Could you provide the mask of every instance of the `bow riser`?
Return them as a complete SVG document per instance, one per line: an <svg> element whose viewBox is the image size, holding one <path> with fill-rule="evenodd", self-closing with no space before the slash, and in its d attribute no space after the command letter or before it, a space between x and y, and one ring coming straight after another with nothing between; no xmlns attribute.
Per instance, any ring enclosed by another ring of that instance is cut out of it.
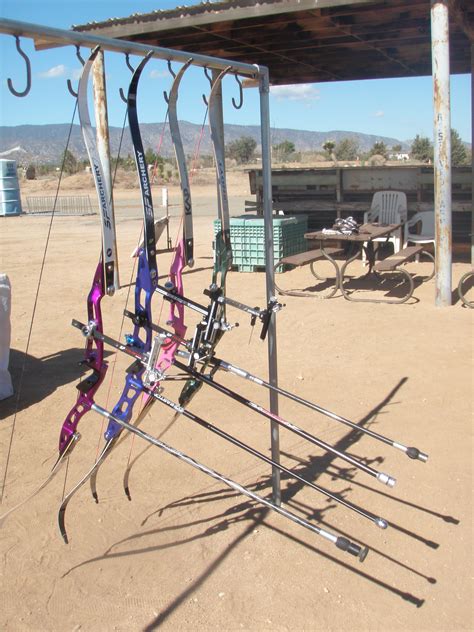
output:
<svg viewBox="0 0 474 632"><path fill-rule="evenodd" d="M77 386L79 393L76 403L68 414L61 428L59 440L59 452L60 456L70 445L72 448L71 437L76 434L78 425L83 416L90 410L94 401L94 397L104 380L109 365L104 360L104 352L103 343L88 334L84 360L81 362L93 372ZM104 274L104 267L101 259L96 269L92 285L87 301L88 330L96 329L102 333L103 325L101 309L101 301L105 295Z"/></svg>

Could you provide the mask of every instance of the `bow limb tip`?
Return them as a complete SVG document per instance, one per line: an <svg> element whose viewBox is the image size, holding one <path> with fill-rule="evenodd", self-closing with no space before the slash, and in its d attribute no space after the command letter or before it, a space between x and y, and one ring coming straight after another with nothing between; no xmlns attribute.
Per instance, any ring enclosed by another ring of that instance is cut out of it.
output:
<svg viewBox="0 0 474 632"><path fill-rule="evenodd" d="M69 542L65 525L65 513L67 505L68 504L64 505L61 505L61 506L58 513L58 526L62 537L65 544L69 544Z"/></svg>

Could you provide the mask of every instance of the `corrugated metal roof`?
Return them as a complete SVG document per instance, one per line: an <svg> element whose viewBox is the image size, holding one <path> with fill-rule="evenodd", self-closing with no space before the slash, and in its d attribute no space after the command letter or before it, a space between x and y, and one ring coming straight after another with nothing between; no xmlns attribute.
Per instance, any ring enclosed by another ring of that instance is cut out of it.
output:
<svg viewBox="0 0 474 632"><path fill-rule="evenodd" d="M296 8L300 2L292 0L224 0L220 1L207 1L188 6L180 6L170 9L159 9L146 13L135 13L125 17L113 17L101 22L95 21L89 22L83 25L72 25L73 30L89 30L89 27L105 27L113 25L124 25L138 22L143 22L161 20L168 20L172 18L183 18L207 14L211 15L222 14L223 11L233 11L248 8L250 18L257 7L262 8L268 5L276 6L277 5L284 11L290 11ZM318 6L318 2L313 0L314 7Z"/></svg>
<svg viewBox="0 0 474 632"><path fill-rule="evenodd" d="M305 83L431 75L431 0L289 0L234 0L232 1L204 2L190 6L139 14L76 26L76 30L210 56L230 59L244 63L268 66L272 84ZM470 0L457 0L450 4L450 67L453 74L471 72L471 45L469 39L474 34L474 2Z"/></svg>

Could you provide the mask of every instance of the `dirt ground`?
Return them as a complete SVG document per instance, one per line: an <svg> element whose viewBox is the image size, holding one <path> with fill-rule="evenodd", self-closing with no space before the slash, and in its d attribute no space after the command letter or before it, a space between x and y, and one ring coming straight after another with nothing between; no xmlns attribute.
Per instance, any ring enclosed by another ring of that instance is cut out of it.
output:
<svg viewBox="0 0 474 632"><path fill-rule="evenodd" d="M280 414L315 435L397 479L393 490L283 428L280 432L281 460L287 467L389 522L386 531L292 479L282 478L283 506L333 533L370 547L364 564L313 533L260 506L155 447L126 437L103 464L98 475L99 504L94 503L87 484L72 498L66 516L70 544L62 543L55 516L62 498L94 461L105 426L97 414L89 412L78 425L82 436L68 462L46 488L5 520L1 529L1 628L9 631L194 630L472 630L472 312L455 299L452 308L434 306L434 281L416 285L414 301L401 305L350 303L339 296L326 300L286 297L277 321L279 385L400 443L416 446L429 454L428 463L408 459L403 453L280 397ZM75 400L84 339L70 324L72 318L85 320L85 302L98 256L100 233L98 216L54 218L28 346L28 338L50 217L24 216L0 219L1 269L12 282L12 371L17 395L0 403L0 460L5 487L0 515L16 505L46 479L56 457L59 429ZM141 428L261 495L271 495L270 467L182 417L170 425L172 412L156 402ZM204 386L188 408L268 455L271 434L267 420ZM209 285L212 266L212 223L216 213L214 187L194 186L196 263L184 276L185 295L204 302L203 289ZM267 374L267 345L259 340L258 326L252 336L247 315L229 308L229 321L241 323L220 342L219 356L264 378ZM130 283L133 261L130 257L141 228L137 189L116 193L118 238L122 286ZM229 273L227 294L252 306L265 304L265 281L263 273ZM119 397L129 359L108 351L109 372L95 399L110 411ZM127 287L103 300L104 328L111 337L123 339L122 312L129 292ZM268 391L225 373L216 379L267 407ZM249 185L243 175L230 179L231 212L243 213ZM312 285L307 268L278 276L284 287ZM157 295L154 305L155 320L164 325L168 312ZM122 478L130 459L130 502L123 493ZM469 264L453 263L453 290ZM176 239L179 208L172 206L171 236ZM176 399L180 383L166 383L165 395ZM166 275L171 255L159 257L160 274ZM409 269L426 273L428 264L412 263ZM197 316L188 314L188 332L192 332ZM171 190L171 204L179 203L177 188ZM363 272L361 263L354 263L353 275Z"/></svg>

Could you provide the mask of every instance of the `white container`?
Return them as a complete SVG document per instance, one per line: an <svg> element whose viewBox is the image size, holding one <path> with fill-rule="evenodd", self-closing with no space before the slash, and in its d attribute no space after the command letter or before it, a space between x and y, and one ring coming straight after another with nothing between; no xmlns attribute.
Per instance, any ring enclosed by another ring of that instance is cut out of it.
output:
<svg viewBox="0 0 474 632"><path fill-rule="evenodd" d="M11 377L8 369L10 352L11 330L11 287L8 275L0 273L0 401L13 395L13 389Z"/></svg>
<svg viewBox="0 0 474 632"><path fill-rule="evenodd" d="M4 159L0 161L0 216L13 216L21 214L22 210L21 202L21 198L17 173L16 161Z"/></svg>

